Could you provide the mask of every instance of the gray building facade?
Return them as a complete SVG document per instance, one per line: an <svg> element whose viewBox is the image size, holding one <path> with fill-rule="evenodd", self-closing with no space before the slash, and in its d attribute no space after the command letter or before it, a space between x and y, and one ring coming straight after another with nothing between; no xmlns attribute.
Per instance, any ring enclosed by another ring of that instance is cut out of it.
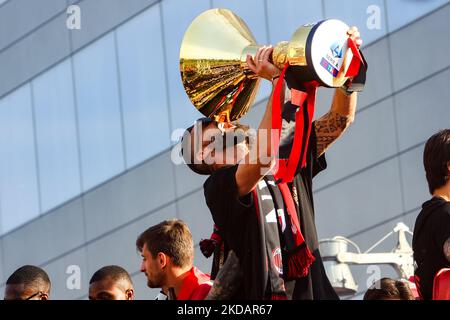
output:
<svg viewBox="0 0 450 320"><path fill-rule="evenodd" d="M401 221L412 229L421 204L429 197L421 159L425 140L439 129L448 128L450 123L449 1L365 0L274 1L270 0L129 0L0 0L0 289L3 293L5 281L14 270L25 264L39 265L49 273L53 283L52 299L86 299L89 277L99 268L108 264L120 264L132 274L138 299L153 299L159 291L147 289L145 277L139 272L140 258L134 245L137 235L151 225L169 218L184 219L191 228L196 246L195 264L205 271L209 271L211 261L203 257L197 245L201 238L209 237L213 222L204 202L202 184L205 179L192 173L184 166L173 163L171 153L178 139L172 132L190 125L200 115L190 103L181 85L178 56L181 39L189 23L202 11L216 7L230 8L245 20L261 45L287 40L300 24L334 17L360 28L364 42L363 50L369 63L367 88L359 97L356 121L327 153L328 169L315 178L314 189L317 227L320 239L341 235L355 241L364 251ZM271 88L264 83L257 97L255 105L241 121L257 128ZM320 88L316 105L316 117L326 112L330 106L333 90ZM368 266L354 266L352 270L359 285L358 299L367 288ZM66 24L79 7L81 29L69 29ZM375 251L390 251L396 243L387 240ZM395 277L393 268L381 266L381 276ZM74 277L80 274L79 284Z"/></svg>

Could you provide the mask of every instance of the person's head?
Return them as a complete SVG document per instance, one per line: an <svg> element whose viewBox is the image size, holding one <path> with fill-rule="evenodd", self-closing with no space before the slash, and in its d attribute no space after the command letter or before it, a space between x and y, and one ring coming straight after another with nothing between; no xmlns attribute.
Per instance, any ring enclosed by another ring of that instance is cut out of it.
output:
<svg viewBox="0 0 450 320"><path fill-rule="evenodd" d="M435 190L444 186L449 183L450 179L450 129L447 129L440 131L429 138L424 149L423 161L430 193L433 194Z"/></svg>
<svg viewBox="0 0 450 320"><path fill-rule="evenodd" d="M134 300L134 290L132 281L127 271L119 266L111 265L109 266L105 266L94 273L89 282L89 300Z"/></svg>
<svg viewBox="0 0 450 320"><path fill-rule="evenodd" d="M6 281L5 293L4 300L48 300L50 295L51 285L50 279L45 271L38 267L30 265L25 265L14 271Z"/></svg>
<svg viewBox="0 0 450 320"><path fill-rule="evenodd" d="M373 284L367 291L364 296L363 300L415 300L414 296L407 282L406 281L396 280L388 278L383 278Z"/></svg>
<svg viewBox="0 0 450 320"><path fill-rule="evenodd" d="M177 271L183 272L193 268L194 249L192 235L188 227L183 221L174 219L162 222L149 228L140 235L136 242L137 249L140 251L143 259L141 266L141 271L144 272L147 278L147 283L150 288L163 288L167 283L168 277L172 275Z"/></svg>
<svg viewBox="0 0 450 320"><path fill-rule="evenodd" d="M235 123L226 125L222 123L215 122L208 118L201 118L196 121L194 125L185 130L181 143L181 150L184 161L190 169L199 174L205 175L209 175L215 170L222 167L236 164L242 160L249 151L249 127Z"/></svg>

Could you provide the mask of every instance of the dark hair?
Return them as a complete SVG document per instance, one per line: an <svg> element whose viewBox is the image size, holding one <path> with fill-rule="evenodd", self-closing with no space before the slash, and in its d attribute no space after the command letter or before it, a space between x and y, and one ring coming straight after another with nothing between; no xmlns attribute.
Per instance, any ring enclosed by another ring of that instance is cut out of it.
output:
<svg viewBox="0 0 450 320"><path fill-rule="evenodd" d="M449 179L449 172L448 167L450 160L450 129L446 129L440 131L429 138L424 148L423 161L426 174L426 178L428 183L429 191L432 195L436 189L445 185Z"/></svg>
<svg viewBox="0 0 450 320"><path fill-rule="evenodd" d="M140 235L135 244L140 252L146 243L148 251L152 254L154 259L160 251L161 252L169 256L172 260L173 264L179 267L185 267L193 264L194 251L192 235L186 224L180 220L174 219L164 221L149 228Z"/></svg>
<svg viewBox="0 0 450 320"><path fill-rule="evenodd" d="M387 300L391 299L408 300L415 300L415 299L407 282L398 280L394 280L389 278L382 278L371 286L367 291L364 296L363 300Z"/></svg>
<svg viewBox="0 0 450 320"><path fill-rule="evenodd" d="M193 171L198 174L204 175L208 175L212 173L210 166L209 166L203 162L201 163L195 163L194 157L195 153L194 146L194 140L191 134L196 134L199 132L199 128L204 129L208 125L214 121L209 118L206 117L196 120L195 124L188 128L183 135L181 142L181 154L183 158L186 165Z"/></svg>
<svg viewBox="0 0 450 320"><path fill-rule="evenodd" d="M22 284L28 287L38 288L45 287L49 290L51 286L51 282L46 272L42 269L36 266L26 265L19 268L10 275L6 282L6 285L15 285Z"/></svg>
<svg viewBox="0 0 450 320"><path fill-rule="evenodd" d="M111 266L107 266L103 267L95 272L91 278L89 282L89 284L107 279L107 278L111 279L116 282L122 280L128 281L128 282L132 284L132 281L130 276L127 271L123 268L119 266L115 265L109 265Z"/></svg>

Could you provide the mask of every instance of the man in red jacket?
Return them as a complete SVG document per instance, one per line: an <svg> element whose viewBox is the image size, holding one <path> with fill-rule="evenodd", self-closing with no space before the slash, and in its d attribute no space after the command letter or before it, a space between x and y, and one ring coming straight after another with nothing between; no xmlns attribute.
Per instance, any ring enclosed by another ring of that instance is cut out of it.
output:
<svg viewBox="0 0 450 320"><path fill-rule="evenodd" d="M136 242L136 246L141 253L143 260L141 266L141 271L144 272L147 278L147 283L150 288L161 288L163 292L169 299L184 300L203 300L207 295L210 290L212 283L208 274L204 274L200 270L193 266L194 250L192 235L188 227L183 221L174 219L162 222L149 228L139 236Z"/></svg>

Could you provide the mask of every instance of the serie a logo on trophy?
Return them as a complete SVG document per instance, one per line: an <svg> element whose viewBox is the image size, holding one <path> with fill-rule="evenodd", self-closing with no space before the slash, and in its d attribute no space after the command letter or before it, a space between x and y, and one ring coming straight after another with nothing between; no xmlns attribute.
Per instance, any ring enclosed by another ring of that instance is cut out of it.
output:
<svg viewBox="0 0 450 320"><path fill-rule="evenodd" d="M212 9L204 12L194 19L184 35L180 51L180 69L182 81L188 97L197 109L204 115L220 122L236 121L247 112L255 97L260 81L246 66L246 54L254 56L259 47L253 35L243 20L228 9ZM349 26L340 20L331 19L304 25L296 30L290 40L279 42L273 49L272 62L282 70L287 64L286 79L288 86L304 83L313 82L318 86L331 87L341 87L349 78L357 75L361 78L353 87L353 91L361 91L365 80L365 72L358 72L361 67L365 68L365 63L358 49L349 42L347 32Z"/></svg>

